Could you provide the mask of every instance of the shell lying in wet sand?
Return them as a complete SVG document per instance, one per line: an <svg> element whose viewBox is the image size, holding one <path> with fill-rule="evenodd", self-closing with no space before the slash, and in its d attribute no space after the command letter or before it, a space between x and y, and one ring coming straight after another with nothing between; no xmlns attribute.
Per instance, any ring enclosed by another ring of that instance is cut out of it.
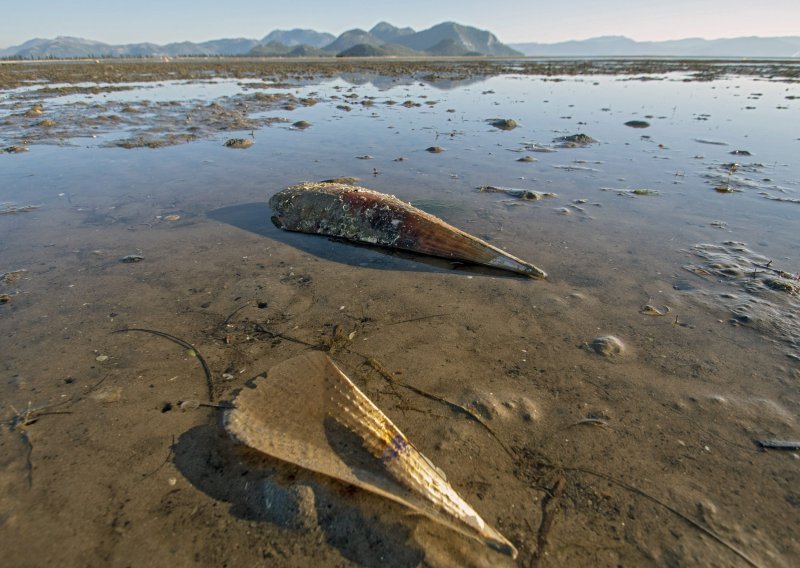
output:
<svg viewBox="0 0 800 568"><path fill-rule="evenodd" d="M340 480L397 502L514 558L518 552L509 541L489 525L455 492L443 473L418 451L402 433L349 379L326 355L320 352L309 352L273 367L266 378L257 380L255 388L246 388L234 399L235 408L226 415L226 429L247 445L271 456Z"/></svg>
<svg viewBox="0 0 800 568"><path fill-rule="evenodd" d="M269 202L274 213L272 220L279 227L287 230L332 236L354 241L394 248L506 270L536 278L546 278L546 273L540 269L448 224L442 220L410 205L395 197L352 185L325 183L306 183L290 187L274 195Z"/></svg>

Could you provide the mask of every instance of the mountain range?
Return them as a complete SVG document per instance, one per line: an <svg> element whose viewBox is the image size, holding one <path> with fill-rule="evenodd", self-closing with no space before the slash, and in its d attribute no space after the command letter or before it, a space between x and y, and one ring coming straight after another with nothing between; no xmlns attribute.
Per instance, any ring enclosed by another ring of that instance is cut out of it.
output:
<svg viewBox="0 0 800 568"><path fill-rule="evenodd" d="M114 45L73 37L58 37L54 39L32 39L20 45L0 50L0 58L36 59L55 58L118 57L241 56L301 57L352 56L512 56L539 56L588 57L611 56L740 57L800 58L800 36L772 37L744 37L709 40L698 38L664 41L636 41L623 36L608 36L554 43L524 43L502 44L492 32L452 22L444 22L419 32L409 27L399 28L381 21L368 31L360 29L348 30L338 36L309 29L274 30L261 39L227 38L203 42L180 42L161 45L150 43Z"/></svg>
<svg viewBox="0 0 800 568"><path fill-rule="evenodd" d="M200 43L184 42L161 45L146 43L112 45L86 39L60 36L54 39L32 39L20 45L0 50L0 57L26 59L98 57L148 57L207 56L219 55L226 56L250 55L255 56L388 56L473 55L518 56L523 54L502 43L491 32L452 22L445 22L419 32L409 28L398 28L386 22L381 22L368 31L357 29L349 30L336 37L331 34L306 29L274 30L260 40L243 38L213 40Z"/></svg>
<svg viewBox="0 0 800 568"><path fill-rule="evenodd" d="M658 42L650 41L639 42L623 36L604 36L585 40L554 43L514 43L509 46L529 56L665 56L688 57L748 57L793 58L800 57L800 36L772 37L743 37L708 40L700 38L691 38Z"/></svg>

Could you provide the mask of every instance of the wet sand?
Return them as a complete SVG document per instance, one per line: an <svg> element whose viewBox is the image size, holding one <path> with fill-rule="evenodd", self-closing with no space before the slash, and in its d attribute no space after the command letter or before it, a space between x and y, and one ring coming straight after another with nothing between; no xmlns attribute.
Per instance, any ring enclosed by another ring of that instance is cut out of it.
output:
<svg viewBox="0 0 800 568"><path fill-rule="evenodd" d="M419 109L392 107L388 127L416 120L411 142L373 126L370 107L344 113L327 90L316 105L285 109L287 96L265 102L242 128L210 125L207 100L178 108L205 109L195 141L158 149L117 147L125 129L108 128L91 147L31 140L28 153L0 155L0 201L39 208L0 216L0 274L23 269L1 285L10 300L1 305L3 421L0 433L0 546L9 565L153 565L494 566L516 563L393 503L248 450L225 434L218 407L180 408L183 401L224 403L271 367L308 349L324 349L350 377L447 476L457 491L520 550L517 565L562 566L672 565L790 566L798 554L800 458L792 451L761 451L754 439L799 439L796 294L769 286L770 273L747 279L754 261L798 273L791 235L797 204L763 199L758 192L792 198L798 173L778 158L767 174L719 169L732 147L703 146L715 155L693 170L684 157L648 178L658 138L652 144L618 120L629 146L584 127L620 156L598 160L601 145L536 154L536 163L517 163L521 141L554 147L555 133L518 129L472 136L493 115L450 101L430 106L414 92ZM414 203L548 271L548 281L535 281L281 231L270 224L267 198L289 184L348 175ZM525 62L269 63L225 61L176 63L170 72L195 81L198 73L237 78L255 68L262 80L298 82L280 91L304 99L298 87L349 70L404 80L418 71L466 75L503 74ZM19 86L23 72L58 83L139 81L162 64L44 63L0 65L4 88ZM488 184L556 192L558 197L531 202L475 190ZM728 195L713 191L721 180L701 178L705 172L767 184ZM497 438L464 414L398 385L402 382L470 409L485 421ZM23 142L13 134L33 99L8 112L3 146ZM607 358L591 348L595 337L618 336L625 349ZM162 336L128 327L167 333L193 345L210 367L210 389L197 354ZM223 147L225 139L245 136L254 129L255 145L242 150ZM678 62L636 62L661 72ZM300 132L274 117L312 123ZM461 122L450 125L445 105L453 105ZM672 169L697 177L684 187ZM216 104L231 109L242 99L220 99ZM446 149L439 155L424 152L433 143ZM743 302L751 319L735 318ZM723 244L744 239L749 249ZM149 128L147 116L130 128Z"/></svg>

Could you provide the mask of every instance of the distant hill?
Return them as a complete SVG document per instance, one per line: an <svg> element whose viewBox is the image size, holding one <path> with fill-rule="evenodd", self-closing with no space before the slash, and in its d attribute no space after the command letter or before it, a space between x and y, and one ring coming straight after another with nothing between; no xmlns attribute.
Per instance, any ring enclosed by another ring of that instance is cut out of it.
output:
<svg viewBox="0 0 800 568"><path fill-rule="evenodd" d="M287 55L289 57L319 57L330 56L330 53L326 52L321 49L307 45L300 45L293 48Z"/></svg>
<svg viewBox="0 0 800 568"><path fill-rule="evenodd" d="M331 57L331 53L309 45L303 44L292 47L276 41L271 41L264 44L260 44L256 46L245 55L251 56L274 57Z"/></svg>
<svg viewBox="0 0 800 568"><path fill-rule="evenodd" d="M522 53L500 42L496 36L490 32L452 22L445 22L425 30L397 38L394 42L419 51L425 51L430 49L445 40L453 40L452 45L458 46L465 52L472 52L484 55L505 56L521 55Z"/></svg>
<svg viewBox="0 0 800 568"><path fill-rule="evenodd" d="M252 48L247 54L251 56L274 57L286 56L293 48L278 41L270 41L268 42L262 43Z"/></svg>
<svg viewBox="0 0 800 568"><path fill-rule="evenodd" d="M80 38L60 36L53 39L34 39L17 46L0 51L0 57L13 57L33 59L52 58L97 57L128 57L210 55L237 55L246 53L260 43L256 40L243 38L214 40L200 43L187 42L173 43L162 46L150 43L119 45L112 45Z"/></svg>
<svg viewBox="0 0 800 568"><path fill-rule="evenodd" d="M430 54L415 51L402 45L386 43L378 46L367 44L358 44L351 47L338 53L336 57L385 57L389 56L396 57L404 57L425 56Z"/></svg>
<svg viewBox="0 0 800 568"><path fill-rule="evenodd" d="M382 21L368 32L360 29L350 30L342 34L332 43L323 48L327 51L336 52L344 56L413 56L437 55L442 56L485 55L506 56L522 55L503 44L490 32L452 22L446 22L425 30L417 32L410 28L398 28Z"/></svg>
<svg viewBox="0 0 800 568"><path fill-rule="evenodd" d="M390 55L388 51L381 47L370 44L361 43L350 47L338 53L336 57L381 57Z"/></svg>
<svg viewBox="0 0 800 568"><path fill-rule="evenodd" d="M426 50L427 54L439 56L469 56L482 55L481 53L467 49L461 42L452 38L448 38L442 40L430 48Z"/></svg>
<svg viewBox="0 0 800 568"><path fill-rule="evenodd" d="M396 43L399 38L405 37L417 33L412 28L408 27L402 28L398 28L386 22L379 22L368 32L385 43Z"/></svg>
<svg viewBox="0 0 800 568"><path fill-rule="evenodd" d="M380 47L385 42L368 32L361 29L352 29L344 32L328 45L323 46L323 50L336 53L347 50L357 45L367 45L375 47Z"/></svg>
<svg viewBox="0 0 800 568"><path fill-rule="evenodd" d="M638 42L623 36L604 36L584 40L555 43L518 43L510 45L526 55L537 56L664 56L687 57L760 57L793 58L800 57L800 36L774 37L745 37L709 40L694 38L656 42Z"/></svg>
<svg viewBox="0 0 800 568"><path fill-rule="evenodd" d="M336 39L335 36L329 33L324 33L309 29L294 29L290 30L274 30L264 37L261 41L262 44L273 42L278 42L290 47L304 45L306 45L317 48L321 48L329 44Z"/></svg>

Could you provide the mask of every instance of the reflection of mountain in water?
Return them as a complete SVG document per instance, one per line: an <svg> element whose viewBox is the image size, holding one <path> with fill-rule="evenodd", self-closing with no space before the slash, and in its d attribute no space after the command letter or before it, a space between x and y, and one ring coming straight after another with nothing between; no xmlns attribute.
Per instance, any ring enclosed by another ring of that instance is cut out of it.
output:
<svg viewBox="0 0 800 568"><path fill-rule="evenodd" d="M482 74L476 75L470 75L460 72L454 72L435 73L425 72L393 77L374 72L339 73L338 77L350 84L360 86L370 84L379 90L387 90L401 86L408 86L415 85L421 82L425 84L440 90L450 90L480 83L486 81L488 77Z"/></svg>

